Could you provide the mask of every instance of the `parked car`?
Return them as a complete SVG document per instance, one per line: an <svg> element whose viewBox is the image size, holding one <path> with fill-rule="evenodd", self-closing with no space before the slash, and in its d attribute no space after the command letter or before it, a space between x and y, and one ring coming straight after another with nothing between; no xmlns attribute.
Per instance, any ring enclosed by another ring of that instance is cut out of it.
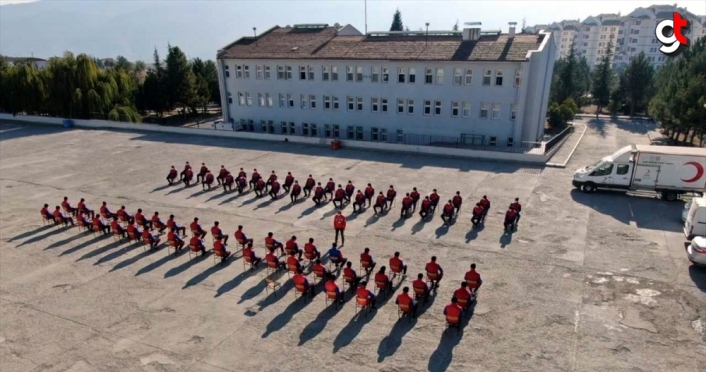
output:
<svg viewBox="0 0 706 372"><path fill-rule="evenodd" d="M706 265L706 237L696 236L691 242L687 248L687 252L689 259L692 263L697 264Z"/></svg>
<svg viewBox="0 0 706 372"><path fill-rule="evenodd" d="M706 237L706 198L693 198L691 206L686 217L683 230L686 238L689 240L699 236Z"/></svg>
<svg viewBox="0 0 706 372"><path fill-rule="evenodd" d="M689 211L692 204L692 201L690 200L686 202L684 207L682 211L682 221L685 222L687 218L688 214Z"/></svg>

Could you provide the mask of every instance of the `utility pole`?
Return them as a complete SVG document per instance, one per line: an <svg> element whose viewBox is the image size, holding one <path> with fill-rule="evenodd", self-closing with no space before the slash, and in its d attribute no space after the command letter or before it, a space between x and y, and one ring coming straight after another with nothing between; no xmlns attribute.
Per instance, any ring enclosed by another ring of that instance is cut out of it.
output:
<svg viewBox="0 0 706 372"><path fill-rule="evenodd" d="M367 0L364 0L364 4L365 22L365 33L367 36Z"/></svg>
<svg viewBox="0 0 706 372"><path fill-rule="evenodd" d="M425 40L425 45L427 44L428 40L428 32L429 24L431 23L427 22L424 24L426 25Z"/></svg>

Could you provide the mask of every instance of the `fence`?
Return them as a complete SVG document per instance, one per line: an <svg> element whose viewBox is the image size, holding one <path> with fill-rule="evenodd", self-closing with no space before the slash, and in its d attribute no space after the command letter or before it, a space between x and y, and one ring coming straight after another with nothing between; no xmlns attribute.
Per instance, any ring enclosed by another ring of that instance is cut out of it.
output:
<svg viewBox="0 0 706 372"><path fill-rule="evenodd" d="M561 143L563 139L573 132L574 128L572 124L558 134L547 141L543 145L545 154L549 152L556 146Z"/></svg>
<svg viewBox="0 0 706 372"><path fill-rule="evenodd" d="M479 135L462 134L458 137L416 134L405 133L404 136L404 144L422 146L431 146L486 151L506 152L528 154L543 154L545 153L543 144L538 142L529 142L515 143L512 141L486 141L485 136Z"/></svg>

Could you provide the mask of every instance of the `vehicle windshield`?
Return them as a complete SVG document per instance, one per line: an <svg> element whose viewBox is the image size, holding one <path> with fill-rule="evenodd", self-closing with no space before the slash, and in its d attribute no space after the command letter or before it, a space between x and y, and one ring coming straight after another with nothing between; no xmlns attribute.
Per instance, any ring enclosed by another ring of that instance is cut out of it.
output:
<svg viewBox="0 0 706 372"><path fill-rule="evenodd" d="M595 163L590 165L585 168L588 171L590 171L594 169L599 166L602 162L602 160L600 160L596 162Z"/></svg>

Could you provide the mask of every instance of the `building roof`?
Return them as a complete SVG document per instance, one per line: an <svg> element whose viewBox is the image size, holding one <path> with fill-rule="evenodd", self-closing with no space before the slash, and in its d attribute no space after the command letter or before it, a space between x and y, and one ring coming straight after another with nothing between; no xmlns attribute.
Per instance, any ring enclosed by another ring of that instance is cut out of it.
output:
<svg viewBox="0 0 706 372"><path fill-rule="evenodd" d="M610 19L608 20L604 20L602 23L602 25L607 26L615 26L620 25L621 21L618 19Z"/></svg>
<svg viewBox="0 0 706 372"><path fill-rule="evenodd" d="M14 63L17 62L36 62L45 61L47 60L39 58L33 57L18 57L0 56L5 61Z"/></svg>
<svg viewBox="0 0 706 372"><path fill-rule="evenodd" d="M539 48L546 34L534 35L516 34L513 39L506 34L481 34L478 41L463 41L461 32L431 33L427 37L424 33L394 34L381 33L358 36L338 36L335 27L275 27L257 37L244 37L229 45L219 52L218 59L332 59L355 60L428 60L451 61L524 61L528 52Z"/></svg>
<svg viewBox="0 0 706 372"><path fill-rule="evenodd" d="M592 16L588 16L582 23L582 24L587 25L600 25L600 23L597 19Z"/></svg>

